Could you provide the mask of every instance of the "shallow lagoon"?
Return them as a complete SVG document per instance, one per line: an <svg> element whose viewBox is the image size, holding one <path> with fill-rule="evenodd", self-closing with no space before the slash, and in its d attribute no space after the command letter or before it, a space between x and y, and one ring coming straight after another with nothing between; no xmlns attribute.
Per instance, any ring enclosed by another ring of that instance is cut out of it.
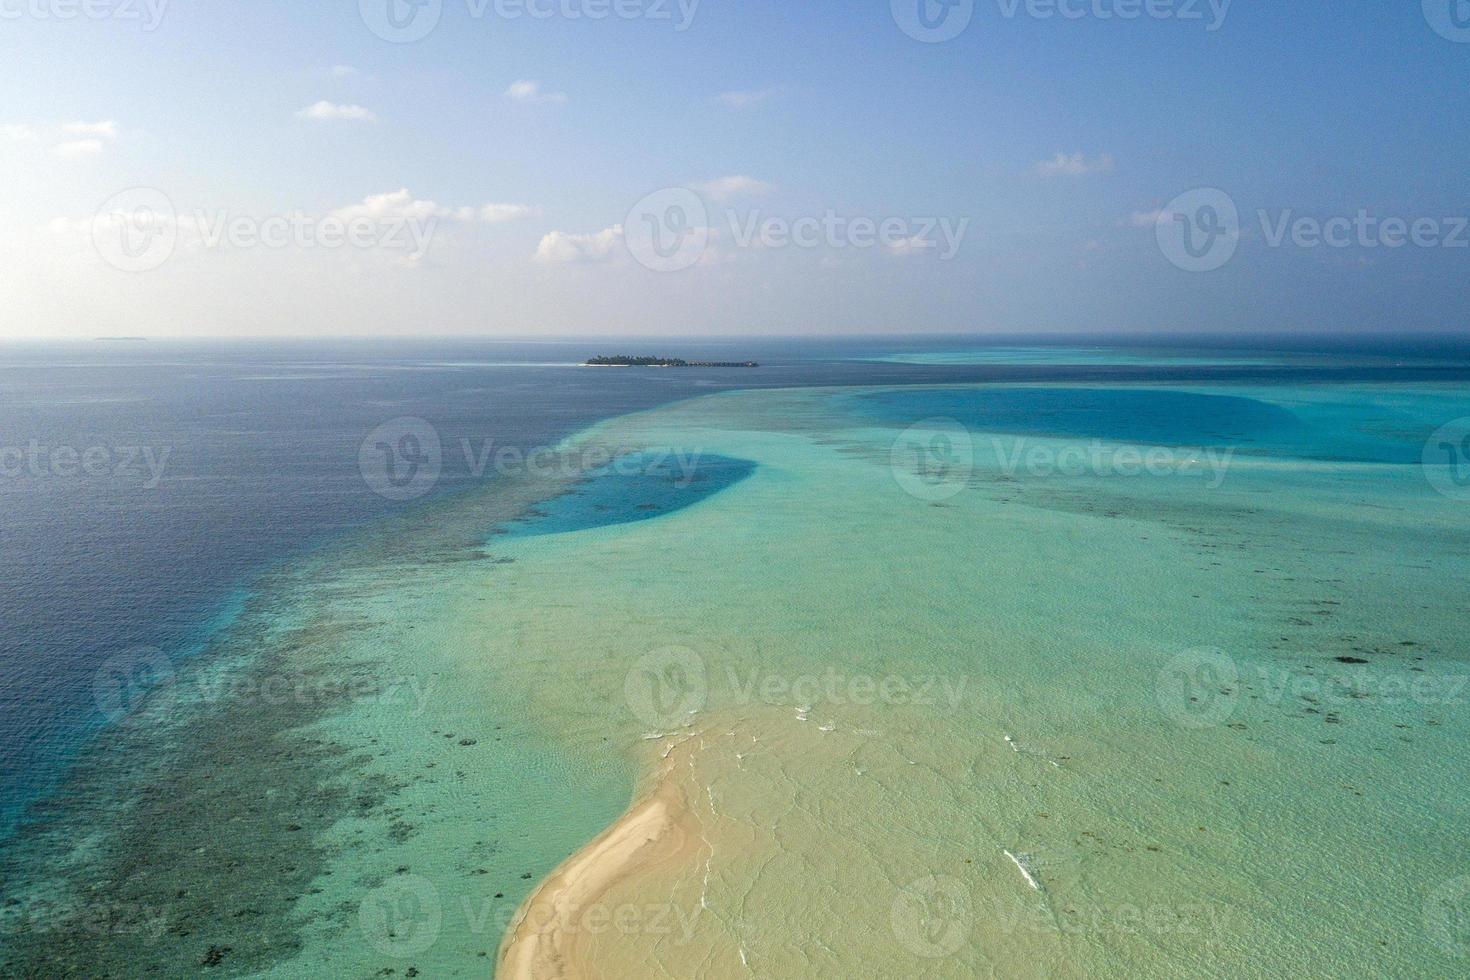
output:
<svg viewBox="0 0 1470 980"><path fill-rule="evenodd" d="M264 649L277 663L361 673L373 683L344 701L244 705L231 721L233 769L216 768L209 811L177 812L167 837L204 851L198 859L99 842L112 900L162 912L161 938L70 949L104 968L123 952L170 975L192 975L213 949L224 967L286 977L321 971L485 975L505 924L535 882L615 818L675 739L691 739L687 778L708 845L699 865L626 883L607 903L644 912L594 939L608 968L644 973L1127 976L1272 968L1315 976L1447 974L1457 968L1453 912L1466 844L1464 783L1466 652L1454 614L1470 580L1464 502L1439 495L1409 459L1439 422L1470 412L1463 390L1445 386L1186 386L1165 397L1171 406L1219 398L1288 438L1236 455L1219 485L1177 474L1035 474L1006 467L1015 441L1063 448L1080 440L1142 438L1097 409L1096 385L1071 409L1054 385L1047 404L1064 422L1016 431L1020 407L988 429L981 405L1008 406L996 388L787 390L719 394L597 424L576 441L711 461L708 493L606 476L444 500L267 580L232 629L243 675ZM915 488L894 443L940 408L973 428L972 455ZM182 735L170 779L146 771L114 775L198 800L205 750L225 738L215 713L179 711L167 715ZM1157 443L1197 445L1208 412L1178 412L1179 428L1145 430ZM56 902L97 880L83 863L47 885ZM263 881L250 861L290 852L299 866ZM129 829L139 812L101 808L96 826ZM52 963L46 935L24 934L30 963ZM657 490L688 506L618 509ZM1147 414L1132 394L1100 402L1126 418ZM1303 433L1326 439L1320 453L1292 453Z"/></svg>

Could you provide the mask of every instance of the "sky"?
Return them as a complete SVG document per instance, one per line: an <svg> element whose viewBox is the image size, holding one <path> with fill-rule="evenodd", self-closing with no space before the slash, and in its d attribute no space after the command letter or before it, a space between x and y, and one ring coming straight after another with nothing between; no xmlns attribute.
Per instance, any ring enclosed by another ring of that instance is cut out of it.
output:
<svg viewBox="0 0 1470 980"><path fill-rule="evenodd" d="M1470 13L1464 0L1315 4L1252 0L434 0L0 0L0 339L118 336L645 336L1172 331L1463 331L1470 294Z"/></svg>

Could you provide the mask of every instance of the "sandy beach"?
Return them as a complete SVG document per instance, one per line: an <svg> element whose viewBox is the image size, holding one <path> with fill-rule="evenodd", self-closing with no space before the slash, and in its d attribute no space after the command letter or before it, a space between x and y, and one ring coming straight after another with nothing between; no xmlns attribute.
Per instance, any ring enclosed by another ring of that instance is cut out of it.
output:
<svg viewBox="0 0 1470 980"><path fill-rule="evenodd" d="M600 929L607 930L613 911L601 901L614 886L672 864L695 862L703 845L699 822L674 771L689 750L682 742L670 748L649 791L601 835L571 857L535 890L517 913L500 951L498 976L519 980L542 980L600 975L590 964L584 941Z"/></svg>

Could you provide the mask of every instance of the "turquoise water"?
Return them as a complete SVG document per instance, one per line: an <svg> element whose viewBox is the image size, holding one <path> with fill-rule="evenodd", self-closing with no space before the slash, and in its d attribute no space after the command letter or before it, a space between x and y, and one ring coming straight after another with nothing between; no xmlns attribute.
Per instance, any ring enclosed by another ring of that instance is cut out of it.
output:
<svg viewBox="0 0 1470 980"><path fill-rule="evenodd" d="M1462 365L1470 361L1470 353L1441 339L1363 335L1346 342L1320 340L1309 335L1279 335L1245 340L1241 338L1202 338L1183 346L1175 338L1142 336L1101 345L1085 337L1053 338L1046 343L979 341L954 338L870 348L860 354L865 360L931 366L996 365L1072 365L1102 367L1147 366L1169 368L1311 368L1353 363L1361 366L1456 362Z"/></svg>
<svg viewBox="0 0 1470 980"><path fill-rule="evenodd" d="M0 582L0 831L5 839L33 804L41 804L107 720L93 691L108 664L155 655L180 664L213 639L255 581L275 567L427 500L391 500L369 487L359 464L363 441L380 425L405 417L425 420L439 437L439 466L427 496L480 491L496 482L495 453L505 447L524 454L606 417L737 385L766 385L875 379L902 369L842 362L843 345L817 350L808 342L693 342L680 350L691 358L757 357L766 365L758 372L597 372L578 365L604 349L604 341L365 341L282 343L174 342L0 345L0 556L12 572ZM85 471L65 459L89 451L102 453L103 466Z"/></svg>
<svg viewBox="0 0 1470 980"><path fill-rule="evenodd" d="M1281 365L1285 361L1280 357L1231 355L1206 356L1186 351L1140 351L1121 348L1074 346L983 346L959 350L913 351L872 355L871 359L899 363L930 365L1031 364L1140 365L1164 363L1180 367Z"/></svg>
<svg viewBox="0 0 1470 980"><path fill-rule="evenodd" d="M1443 381L1321 378L977 381L919 376L722 392L607 418L558 443L552 477L517 475L406 507L264 575L218 638L85 760L45 826L6 851L1 964L22 975L196 974L205 961L241 975L486 975L509 917L538 881L615 819L678 745L678 779L702 827L698 859L618 884L602 904L635 912L631 928L589 934L587 950L609 975L903 976L1456 975L1464 972L1468 788L1458 772L1470 742L1470 658L1456 614L1470 581L1470 523L1458 482L1470 459L1421 464L1436 429L1470 413L1468 389L1449 368ZM84 928L76 908L107 911L111 927ZM652 906L673 914L673 933L642 917ZM306 695L264 697L273 678Z"/></svg>
<svg viewBox="0 0 1470 980"><path fill-rule="evenodd" d="M857 410L884 420L910 422L933 417L950 418L975 431L1104 439L1143 444L1230 447L1238 452L1323 460L1421 464L1425 440L1441 423L1443 406L1431 399L1420 405L1393 406L1380 399L1367 400L1350 394L1337 400L1295 405L1290 392L1255 391L1248 395L1211 391L1133 387L1095 388L1076 386L1062 388L997 386L983 391L921 388L879 393L857 399Z"/></svg>
<svg viewBox="0 0 1470 980"><path fill-rule="evenodd" d="M515 550L522 591L499 607L547 661L515 673L547 715L623 741L635 758L653 756L682 735L642 741L671 725L697 745L687 778L708 845L701 864L616 891L617 904L659 898L699 918L684 944L618 936L590 941L597 960L625 975L720 975L1165 976L1209 971L1317 976L1454 974L1460 961L1438 904L1457 894L1467 836L1455 815L1470 801L1455 774L1470 728L1465 709L1466 650L1451 610L1470 582L1464 502L1440 494L1421 467L1366 458L1332 459L1371 419L1387 460L1421 451L1431 422L1470 412L1465 390L1454 386L1196 386L1156 399L1117 398L1127 409L1217 398L1246 418L1296 418L1302 432L1327 435L1322 452L1237 454L1218 483L1167 469L1142 473L1108 465L1070 475L1005 467L1014 442L1061 452L1083 440L1119 441L1116 419L1094 412L1096 388L1078 388L1079 415L1099 422L1061 436L969 428L974 456L909 482L908 426L953 436L934 405L979 411L999 398L993 385L913 390L818 390L722 395L603 425L595 437L712 450L757 462L753 475L715 498L656 522L588 530ZM650 712L627 692L629 672L672 645L695 656L673 658L701 696L692 720ZM552 623L536 621L536 595L578 596ZM1184 413L1169 441L1188 445L1199 432Z"/></svg>

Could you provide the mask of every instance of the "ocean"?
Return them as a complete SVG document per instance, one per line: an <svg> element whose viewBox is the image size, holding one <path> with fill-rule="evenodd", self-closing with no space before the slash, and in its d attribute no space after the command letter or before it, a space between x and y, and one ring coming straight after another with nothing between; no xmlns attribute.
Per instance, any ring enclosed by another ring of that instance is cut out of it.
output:
<svg viewBox="0 0 1470 980"><path fill-rule="evenodd" d="M619 882L604 901L629 927L581 930L579 952L628 975L1176 975L1182 972L1445 975L1464 968L1465 794L1455 771L1470 735L1467 651L1454 613L1470 581L1470 346L1426 339L1077 338L792 341L558 342L121 343L0 347L0 662L1 964L17 975L195 975L202 965L241 975L486 975L516 909L539 881L616 819L671 756L703 832L699 861ZM579 361L620 348L696 359L761 361L758 369L587 369Z"/></svg>
<svg viewBox="0 0 1470 980"><path fill-rule="evenodd" d="M600 419L750 380L724 373L630 375L619 371L588 372L576 365L605 348L593 342L499 343L356 341L349 344L101 343L3 346L0 350L0 446L8 451L0 480L0 549L9 571L0 590L0 672L0 834L8 832L112 711L95 711L94 675L109 659L142 648L187 658L235 615L255 578L272 566L423 499L475 489L495 478L494 465L482 465L485 449L541 447ZM404 501L370 488L358 463L362 442L378 426L401 416L430 419L442 439L440 467L432 486ZM799 381L803 368L787 364L762 368L761 384ZM828 380L862 373L833 364L823 369ZM733 344L692 345L714 357ZM792 345L778 345L772 356L790 362ZM89 472L80 463L88 449L96 454Z"/></svg>

